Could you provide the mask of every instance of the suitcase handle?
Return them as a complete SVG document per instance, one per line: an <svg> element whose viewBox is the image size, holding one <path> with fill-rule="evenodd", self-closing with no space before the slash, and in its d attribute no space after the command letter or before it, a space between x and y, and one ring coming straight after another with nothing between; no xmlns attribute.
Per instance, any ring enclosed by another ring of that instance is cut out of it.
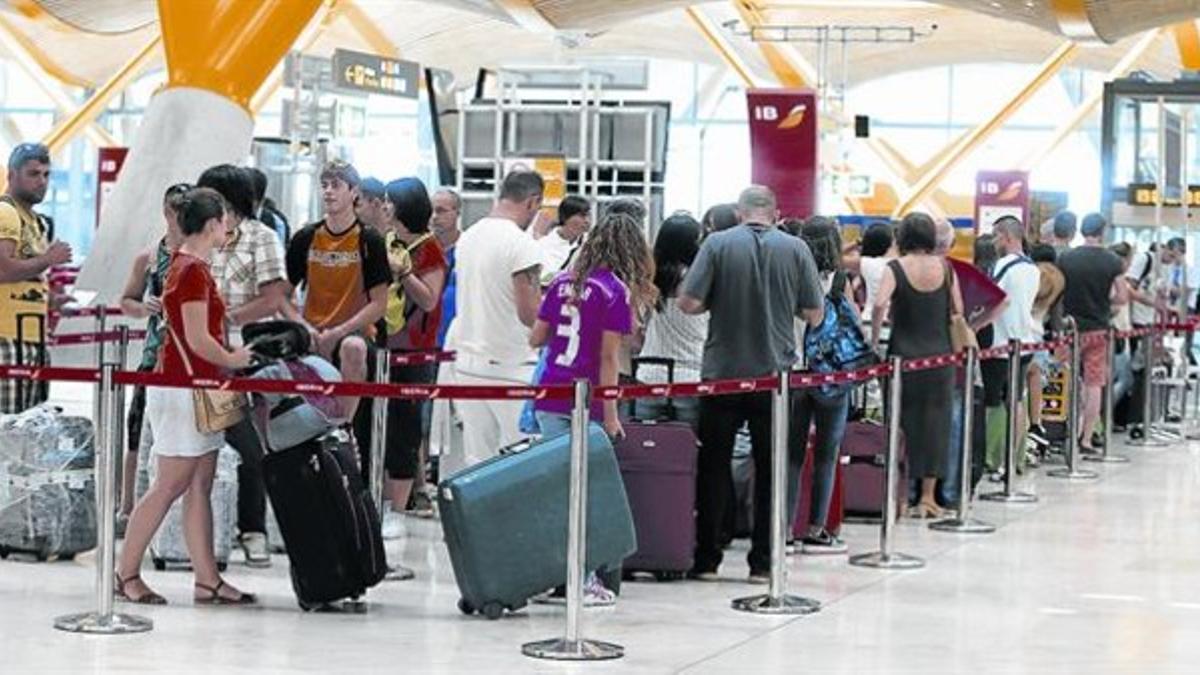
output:
<svg viewBox="0 0 1200 675"><path fill-rule="evenodd" d="M631 359L632 376L636 380L640 366L658 366L665 367L667 371L667 382L672 385L675 381L675 359L665 357L639 356ZM667 420L676 420L678 416L673 401L669 396L665 398L666 414ZM632 418L636 419L635 410L635 401L631 400L629 404L629 411Z"/></svg>

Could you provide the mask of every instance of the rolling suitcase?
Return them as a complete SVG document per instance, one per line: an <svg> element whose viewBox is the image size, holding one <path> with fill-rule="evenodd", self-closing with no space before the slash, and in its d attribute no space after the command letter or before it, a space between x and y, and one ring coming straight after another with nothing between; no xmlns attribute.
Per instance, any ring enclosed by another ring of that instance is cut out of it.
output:
<svg viewBox="0 0 1200 675"><path fill-rule="evenodd" d="M657 421L632 419L623 423L626 437L615 444L614 448L631 509L638 545L637 551L623 562L626 576L639 572L653 573L659 581L679 579L692 568L695 543L695 498L698 444L691 425L676 421L668 398L666 419ZM669 381L674 382L674 363L672 359L634 358L634 377L640 365L664 365L667 369Z"/></svg>
<svg viewBox="0 0 1200 675"><path fill-rule="evenodd" d="M489 619L498 619L506 609L513 612L525 606L530 597L566 583L570 435L562 435L533 444L528 450L487 460L443 480L437 491L442 527L461 598L457 607L467 615L479 611ZM637 547L629 504L610 442L599 425L591 425L588 440L588 513L586 569L617 568Z"/></svg>
<svg viewBox="0 0 1200 675"><path fill-rule="evenodd" d="M384 579L387 568L381 533L380 517L361 478L352 444L343 431L336 431L286 450L267 453L263 460L263 474L268 496L282 536L290 563L292 584L300 607L306 611L320 609L340 600L357 598Z"/></svg>
<svg viewBox="0 0 1200 675"><path fill-rule="evenodd" d="M841 450L841 454L846 462L843 481L844 489L844 509L846 518L878 523L882 518L885 490L886 455L888 439L888 427L871 422L850 422L847 426ZM901 513L903 504L907 496L904 466L904 450L902 445L900 462L901 468L896 490L898 505L897 513Z"/></svg>

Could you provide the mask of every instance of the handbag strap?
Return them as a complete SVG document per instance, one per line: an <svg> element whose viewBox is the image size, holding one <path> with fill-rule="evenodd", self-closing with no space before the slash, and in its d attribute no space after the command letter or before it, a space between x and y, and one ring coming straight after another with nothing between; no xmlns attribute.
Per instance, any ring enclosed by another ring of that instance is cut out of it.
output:
<svg viewBox="0 0 1200 675"><path fill-rule="evenodd" d="M180 355L186 373L189 378L194 378L195 376L190 360L187 354L186 345L179 340L178 335L168 320L165 323L173 344Z"/></svg>

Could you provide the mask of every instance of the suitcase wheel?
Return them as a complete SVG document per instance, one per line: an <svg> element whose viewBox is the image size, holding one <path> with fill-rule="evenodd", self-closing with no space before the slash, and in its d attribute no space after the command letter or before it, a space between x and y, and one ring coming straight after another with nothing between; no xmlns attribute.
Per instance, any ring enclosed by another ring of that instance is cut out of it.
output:
<svg viewBox="0 0 1200 675"><path fill-rule="evenodd" d="M218 562L216 566L219 572L225 572L227 568L227 562Z"/></svg>
<svg viewBox="0 0 1200 675"><path fill-rule="evenodd" d="M155 557L151 559L155 570L160 571L165 571L167 567L166 561L161 558Z"/></svg>
<svg viewBox="0 0 1200 675"><path fill-rule="evenodd" d="M7 547L0 547L0 560L7 560L7 559L11 552Z"/></svg>
<svg viewBox="0 0 1200 675"><path fill-rule="evenodd" d="M497 602L488 602L483 606L481 610L483 614L487 619L492 621L500 619L503 616L504 610L503 606Z"/></svg>
<svg viewBox="0 0 1200 675"><path fill-rule="evenodd" d="M457 605L457 609L465 615L469 616L475 613L475 607L464 598L459 598Z"/></svg>

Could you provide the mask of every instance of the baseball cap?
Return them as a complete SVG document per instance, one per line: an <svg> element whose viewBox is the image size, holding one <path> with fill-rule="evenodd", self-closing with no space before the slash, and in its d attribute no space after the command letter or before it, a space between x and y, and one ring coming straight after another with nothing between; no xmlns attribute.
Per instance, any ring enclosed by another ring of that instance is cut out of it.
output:
<svg viewBox="0 0 1200 675"><path fill-rule="evenodd" d="M50 153L48 148L45 144L25 142L19 144L13 148L9 156L8 165L8 169L17 169L23 166L27 161L36 160L48 164L50 163Z"/></svg>
<svg viewBox="0 0 1200 675"><path fill-rule="evenodd" d="M386 186L380 179L373 177L368 177L363 179L359 185L360 193L367 198L385 198Z"/></svg>
<svg viewBox="0 0 1200 675"><path fill-rule="evenodd" d="M1100 213L1092 213L1085 216L1082 220L1080 227L1081 234L1086 237L1093 237L1102 233L1108 224L1105 219Z"/></svg>

